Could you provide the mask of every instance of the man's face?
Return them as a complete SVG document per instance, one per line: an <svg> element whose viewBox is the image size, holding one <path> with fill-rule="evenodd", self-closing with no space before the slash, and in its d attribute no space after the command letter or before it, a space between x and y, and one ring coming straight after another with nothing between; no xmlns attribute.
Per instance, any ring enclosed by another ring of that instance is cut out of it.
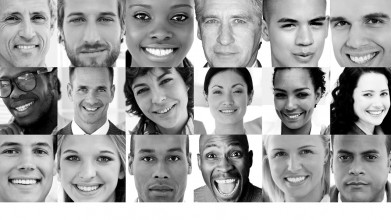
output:
<svg viewBox="0 0 391 220"><path fill-rule="evenodd" d="M51 22L50 12L48 4L48 0L0 0L0 66L5 66L26 67L30 66L34 67L41 66L45 66L45 57L49 49L50 39L53 29L51 26Z"/></svg>
<svg viewBox="0 0 391 220"><path fill-rule="evenodd" d="M203 9L200 21L198 25L198 37L202 42L205 55L210 66L217 67L250 67L255 63L259 47L261 36L261 19L257 14L250 0L205 0L203 3Z"/></svg>
<svg viewBox="0 0 391 220"><path fill-rule="evenodd" d="M46 74L53 74L51 73L43 73L45 74L35 75L36 81L36 87L32 91L26 92L22 91L13 83L13 90L10 95L10 96L6 98L2 98L4 103L7 107L10 112L15 118L16 122L21 126L28 126L36 123L42 120L49 112L54 101L54 95L55 89L52 82L49 82L49 78ZM4 67L0 69L0 79L11 79L24 74L28 72L32 72L36 73L39 68L24 68Z"/></svg>
<svg viewBox="0 0 391 220"><path fill-rule="evenodd" d="M52 136L46 135L37 135L27 137L15 135L13 136L2 136L0 140L0 202L43 202L49 192L52 185L53 175L55 174L53 144Z"/></svg>
<svg viewBox="0 0 391 220"><path fill-rule="evenodd" d="M138 193L139 200L143 202L182 202L187 184L187 175L191 173L191 160L190 153L186 156L186 136L172 135L168 136L152 136L148 137L144 136L135 136L134 139L135 143L134 150L134 157L130 157L130 162L129 166L131 175L134 175L135 182Z"/></svg>
<svg viewBox="0 0 391 220"><path fill-rule="evenodd" d="M115 89L114 85L111 84L109 77L109 71L105 68L75 68L72 82L68 86L68 95L73 102L74 106L74 116L75 120L78 124L103 125L107 119L107 113L110 102L113 100Z"/></svg>
<svg viewBox="0 0 391 220"><path fill-rule="evenodd" d="M323 52L325 40L328 34L328 21L325 16L326 4L326 0L274 0L269 2L267 21L263 21L263 36L265 40L270 41L271 47L272 65L276 67L290 67L295 66L305 67L318 66L318 62Z"/></svg>
<svg viewBox="0 0 391 220"><path fill-rule="evenodd" d="M361 0L359 3L354 0L331 0L331 29L333 46L335 57L340 66L351 67L386 67L391 66L391 1L387 0Z"/></svg>
<svg viewBox="0 0 391 220"><path fill-rule="evenodd" d="M241 146L243 145L232 137L226 137L206 136L201 138L200 143L200 152L197 156L198 164L205 182L206 184L213 194L217 201L222 202L237 202L241 197L245 187L249 181L248 177L252 161L252 151L248 151L247 146Z"/></svg>
<svg viewBox="0 0 391 220"><path fill-rule="evenodd" d="M118 57L120 52L120 48L122 32L118 12L118 0L85 0L81 1L77 0L65 0L64 17L63 29L61 32L61 36L63 37L67 54L73 66L113 66Z"/></svg>
<svg viewBox="0 0 391 220"><path fill-rule="evenodd" d="M333 156L332 166L335 177L336 186L340 192L342 201L347 202L380 202L384 199L385 188L389 170L390 172L391 155L387 152L385 144L385 136L359 135L352 135L340 136L338 135L334 137Z"/></svg>

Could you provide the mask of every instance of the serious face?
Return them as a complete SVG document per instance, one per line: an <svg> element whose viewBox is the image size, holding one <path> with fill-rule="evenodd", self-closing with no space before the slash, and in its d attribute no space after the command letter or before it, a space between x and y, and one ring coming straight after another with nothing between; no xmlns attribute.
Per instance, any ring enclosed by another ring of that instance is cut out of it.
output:
<svg viewBox="0 0 391 220"><path fill-rule="evenodd" d="M0 41L2 42L0 45L0 66L31 67L45 66L45 57L49 49L50 39L53 29L51 22L50 12L48 4L48 0L0 0Z"/></svg>
<svg viewBox="0 0 391 220"><path fill-rule="evenodd" d="M391 66L391 35L391 1L387 0L362 0L358 5L356 0L331 0L331 27L334 55L340 66L351 67L386 67Z"/></svg>

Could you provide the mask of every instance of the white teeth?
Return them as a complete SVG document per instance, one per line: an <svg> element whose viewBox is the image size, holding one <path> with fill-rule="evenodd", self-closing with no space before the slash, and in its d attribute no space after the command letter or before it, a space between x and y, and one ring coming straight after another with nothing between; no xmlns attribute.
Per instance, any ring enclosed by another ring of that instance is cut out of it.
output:
<svg viewBox="0 0 391 220"><path fill-rule="evenodd" d="M29 185L36 184L37 182L37 180L35 179L13 179L11 182L14 184Z"/></svg>
<svg viewBox="0 0 391 220"><path fill-rule="evenodd" d="M160 111L157 111L158 114L164 114L171 110L175 105L172 106L168 108L166 108Z"/></svg>
<svg viewBox="0 0 391 220"><path fill-rule="evenodd" d="M363 64L367 62L373 58L376 54L376 52L374 53L368 54L364 56L349 56L352 61L358 64Z"/></svg>
<svg viewBox="0 0 391 220"><path fill-rule="evenodd" d="M93 108L83 107L88 111L95 111L99 108Z"/></svg>
<svg viewBox="0 0 391 220"><path fill-rule="evenodd" d="M239 185L239 180L232 189L228 189L233 186L227 185L220 185L223 184L231 184L231 185L235 183L237 181L234 179L228 179L224 180L215 180L218 185L217 189L220 194L224 196L230 196L238 189ZM232 191L228 193L222 192L223 189L218 189L221 188L226 188L225 191Z"/></svg>
<svg viewBox="0 0 391 220"><path fill-rule="evenodd" d="M376 116L380 115L383 111L383 110L374 111L370 111L368 110L367 112L372 115Z"/></svg>
<svg viewBox="0 0 391 220"><path fill-rule="evenodd" d="M288 115L287 114L288 118L293 119L295 119L299 117L302 113L293 115Z"/></svg>
<svg viewBox="0 0 391 220"><path fill-rule="evenodd" d="M147 52L152 54L153 55L161 57L166 56L169 54L173 53L174 50L172 49L164 49L150 48L146 48L146 50Z"/></svg>
<svg viewBox="0 0 391 220"><path fill-rule="evenodd" d="M301 182L305 180L305 179L304 175L303 177L291 177L285 178L289 181L288 182L296 183Z"/></svg>
<svg viewBox="0 0 391 220"><path fill-rule="evenodd" d="M28 103L24 105L17 107L15 109L20 112L24 111L30 107L34 102L29 102L31 103Z"/></svg>
<svg viewBox="0 0 391 220"><path fill-rule="evenodd" d="M35 45L25 46L27 45L18 45L17 48L20 49L32 49L36 47Z"/></svg>
<svg viewBox="0 0 391 220"><path fill-rule="evenodd" d="M217 183L222 184L231 183L235 182L235 179L226 179L224 180L216 180Z"/></svg>
<svg viewBox="0 0 391 220"><path fill-rule="evenodd" d="M237 110L220 110L220 112L225 113L232 113L236 111Z"/></svg>
<svg viewBox="0 0 391 220"><path fill-rule="evenodd" d="M86 186L76 185L78 189L85 192L89 192L97 190L99 187L98 185L94 186Z"/></svg>

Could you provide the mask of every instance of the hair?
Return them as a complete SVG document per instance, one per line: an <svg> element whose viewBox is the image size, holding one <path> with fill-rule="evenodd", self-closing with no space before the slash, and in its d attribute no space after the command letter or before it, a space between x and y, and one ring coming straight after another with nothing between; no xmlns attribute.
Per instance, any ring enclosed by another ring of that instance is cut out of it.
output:
<svg viewBox="0 0 391 220"><path fill-rule="evenodd" d="M354 111L353 107L354 101L353 96L353 92L356 87L359 80L361 76L367 73L375 73L384 75L388 81L387 85L389 90L391 91L391 71L386 68L352 68L346 67L343 71L339 77L338 81L335 88L332 92L333 101L330 106L331 114L331 127L330 125L331 134L346 134L351 131L355 123L359 119ZM391 115L390 111L389 111L380 126L385 134L391 134Z"/></svg>
<svg viewBox="0 0 391 220"><path fill-rule="evenodd" d="M391 152L391 135L373 135L375 136L371 135L373 136L364 136L367 137L375 137L380 138L384 136L385 136L385 142L387 157ZM335 136L347 136L345 135L331 135L331 147L333 151L334 149L334 144ZM355 134L354 136L356 136Z"/></svg>
<svg viewBox="0 0 391 220"><path fill-rule="evenodd" d="M236 73L243 78L244 81L246 82L248 90L247 93L250 96L253 91L253 84L251 75L247 68L210 68L207 73L205 77L204 84L204 92L207 96L208 94L208 88L211 81L213 77L219 73L222 73L227 71L231 71Z"/></svg>
<svg viewBox="0 0 391 220"><path fill-rule="evenodd" d="M57 1L55 0L48 0L48 4L50 12L50 18L51 16L50 25L51 29L54 29L57 19Z"/></svg>
<svg viewBox="0 0 391 220"><path fill-rule="evenodd" d="M138 105L134 94L132 89L132 85L136 78L144 76L149 73L153 72L156 69L161 69L164 71L168 71L174 69L179 73L183 80L186 86L189 88L187 92L188 98L187 110L189 114L194 115L194 93L193 86L194 88L193 77L193 68L187 67L177 67L173 68L169 67L165 68L155 68L151 67L145 68L139 68L134 67L130 68L126 68L126 80L124 88L124 91L126 99L126 106L130 108L126 112L140 117L144 116L144 114Z"/></svg>
<svg viewBox="0 0 391 220"><path fill-rule="evenodd" d="M264 135L263 138L262 150L263 154L262 166L263 178L263 196L266 201L279 202L284 202L285 200L284 193L276 184L273 180L271 172L270 165L267 153L267 149L271 138L274 137L279 137L279 135ZM330 188L330 153L327 158L327 162L323 165L322 186L323 189L322 196L329 194ZM305 138L310 138L317 137L321 138L325 150L330 151L330 137L327 135L312 135L310 136L306 135ZM289 136L296 139L298 136ZM318 161L321 162L323 161Z"/></svg>
<svg viewBox="0 0 391 220"><path fill-rule="evenodd" d="M276 1L274 0L263 0L263 8L262 6L263 12L263 20L267 21L268 23L269 19L269 13L271 2ZM323 0L325 4L327 4L326 0ZM326 11L326 8L325 9Z"/></svg>
<svg viewBox="0 0 391 220"><path fill-rule="evenodd" d="M211 141L209 140L216 141L223 141L229 143L235 142L239 142L241 147L246 151L249 151L249 145L247 137L247 135L200 135L199 142L199 153L202 153L201 150L204 146L206 141Z"/></svg>
<svg viewBox="0 0 391 220"><path fill-rule="evenodd" d="M152 138L157 137L157 138L161 136L148 137L143 135L131 135L130 147L130 151L129 155L130 157L134 157L134 151L136 139L135 137L137 136L141 136L145 138ZM189 157L189 139L188 135L183 135L177 136L179 135L174 135L179 137L184 136L186 137L186 156Z"/></svg>
<svg viewBox="0 0 391 220"><path fill-rule="evenodd" d="M78 69L91 68L106 69L108 70L109 76L110 84L113 85L113 81L114 73L113 67L69 67L69 79L70 83L73 83L74 75L75 70L78 68Z"/></svg>
<svg viewBox="0 0 391 220"><path fill-rule="evenodd" d="M57 12L58 16L57 23L59 31L62 32L63 30L64 18L65 14L64 9L65 11L65 1L67 0L56 0L58 1L57 8ZM117 0L118 4L118 13L120 22L121 30L124 30L125 24L125 20L126 0ZM63 40L60 34L59 36L59 41L60 43L65 40L64 39ZM53 0L48 0L51 1L55 1Z"/></svg>
<svg viewBox="0 0 391 220"><path fill-rule="evenodd" d="M125 174L123 179L118 179L118 181L117 185L115 189L115 202L125 202L126 200L126 162L126 140L124 135L105 135L105 136L110 138L116 148L117 149L120 160L121 165L120 170L124 172L124 174ZM61 149L63 143L68 135L57 135L57 141L59 149L57 152L57 164L56 164L58 173L60 171L60 167ZM73 201L65 191L63 191L64 195L64 198L65 202L73 202Z"/></svg>

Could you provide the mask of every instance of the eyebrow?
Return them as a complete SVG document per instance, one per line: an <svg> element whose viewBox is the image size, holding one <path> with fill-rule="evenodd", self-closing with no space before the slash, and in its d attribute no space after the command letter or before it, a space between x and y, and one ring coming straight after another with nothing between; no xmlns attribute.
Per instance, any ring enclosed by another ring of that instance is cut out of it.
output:
<svg viewBox="0 0 391 220"><path fill-rule="evenodd" d="M234 84L230 87L233 88L237 86L241 86L243 87L245 86L241 83L238 83ZM211 88L217 87L222 89L224 87L220 85L213 85Z"/></svg>
<svg viewBox="0 0 391 220"><path fill-rule="evenodd" d="M302 87L304 88L299 88L294 90L293 92L299 92L305 90L311 90L307 87ZM275 88L272 90L282 92L286 92L286 90L278 88Z"/></svg>
<svg viewBox="0 0 391 220"><path fill-rule="evenodd" d="M150 9L153 7L151 5L143 4L132 4L134 5L129 5L128 9L129 8L136 7L142 7Z"/></svg>
<svg viewBox="0 0 391 220"><path fill-rule="evenodd" d="M348 20L344 17L340 16L336 17L332 17L330 18L330 22L344 21Z"/></svg>
<svg viewBox="0 0 391 220"><path fill-rule="evenodd" d="M157 77L157 81L159 81L167 75L170 74L172 74L171 70L164 70L164 73ZM135 88L145 86L147 85L144 83L141 83L133 85L133 89L137 89Z"/></svg>
<svg viewBox="0 0 391 220"><path fill-rule="evenodd" d="M66 150L62 153L64 154L69 153L79 153L77 151L73 150Z"/></svg>
<svg viewBox="0 0 391 220"><path fill-rule="evenodd" d="M37 142L33 144L33 146L37 146L50 148L50 145L48 143L44 142Z"/></svg>
<svg viewBox="0 0 391 220"><path fill-rule="evenodd" d="M179 4L172 6L171 9L179 8L186 7L193 9L193 6L186 4Z"/></svg>
<svg viewBox="0 0 391 220"><path fill-rule="evenodd" d="M4 142L3 145L2 143L0 147L15 146L19 146L22 144L15 142Z"/></svg>
<svg viewBox="0 0 391 220"><path fill-rule="evenodd" d="M111 151L107 150L103 150L99 152L102 154L110 154L115 155L115 153Z"/></svg>
<svg viewBox="0 0 391 220"><path fill-rule="evenodd" d="M282 18L277 21L279 23L297 23L298 21L294 19L288 18Z"/></svg>
<svg viewBox="0 0 391 220"><path fill-rule="evenodd" d="M320 16L316 18L310 20L310 22L319 22L324 21L328 18L325 16Z"/></svg>
<svg viewBox="0 0 391 220"><path fill-rule="evenodd" d="M376 18L381 18L385 19L390 20L390 19L389 15L388 15L384 13L379 12L377 13L371 13L364 16L363 17L364 21L365 20Z"/></svg>

